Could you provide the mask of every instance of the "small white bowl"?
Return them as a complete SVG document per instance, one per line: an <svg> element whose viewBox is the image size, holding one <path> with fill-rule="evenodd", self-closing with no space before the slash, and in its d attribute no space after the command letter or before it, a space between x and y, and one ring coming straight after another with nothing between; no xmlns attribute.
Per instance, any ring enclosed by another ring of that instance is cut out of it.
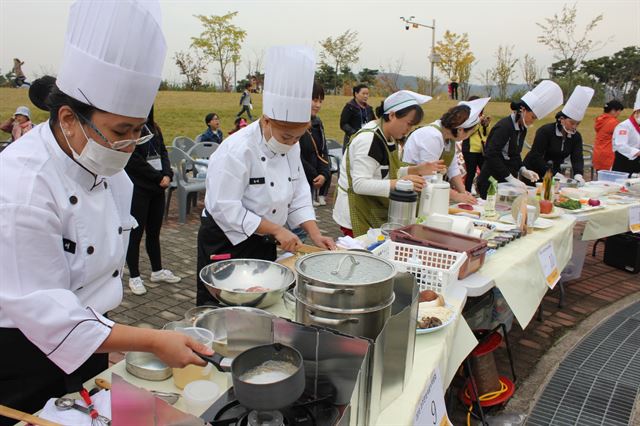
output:
<svg viewBox="0 0 640 426"><path fill-rule="evenodd" d="M187 384L184 388L182 396L188 410L195 414L199 415L216 401L220 393L220 388L216 383L206 380L197 380Z"/></svg>

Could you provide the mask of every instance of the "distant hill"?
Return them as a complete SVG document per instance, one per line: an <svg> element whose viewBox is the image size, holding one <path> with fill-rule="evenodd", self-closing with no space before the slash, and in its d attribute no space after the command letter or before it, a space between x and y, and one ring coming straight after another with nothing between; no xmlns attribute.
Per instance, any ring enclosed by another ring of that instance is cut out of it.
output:
<svg viewBox="0 0 640 426"><path fill-rule="evenodd" d="M389 76L389 78L398 79L398 87L409 90L417 90L417 78L414 76L408 76L391 73L381 73L377 75L379 79L382 76ZM525 84L509 84L507 91L509 96L517 92L522 92L528 90L528 86ZM487 93L484 85L475 84L471 84L470 95L486 96ZM446 84L442 84L436 87L436 93L447 93L447 88ZM493 86L493 96L496 96L498 91L496 86Z"/></svg>

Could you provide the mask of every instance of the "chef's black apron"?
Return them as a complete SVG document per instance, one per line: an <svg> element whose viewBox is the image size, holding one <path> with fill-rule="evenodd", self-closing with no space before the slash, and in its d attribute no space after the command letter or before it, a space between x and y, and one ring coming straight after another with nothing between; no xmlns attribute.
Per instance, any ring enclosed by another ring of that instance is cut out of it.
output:
<svg viewBox="0 0 640 426"><path fill-rule="evenodd" d="M625 172L629 174L629 177L633 173L640 173L640 157L635 158L634 160L630 160L625 156L615 151L615 159L612 168L613 171Z"/></svg>
<svg viewBox="0 0 640 426"><path fill-rule="evenodd" d="M199 229L197 241L198 246L197 267L197 293L196 306L209 305L220 305L208 291L205 285L201 280L199 274L200 270L212 262L209 257L214 254L230 254L232 259L246 258L273 261L277 258L277 252L276 245L268 242L261 236L255 234L250 236L239 244L233 245L211 216L207 212L205 216L201 217L201 225Z"/></svg>
<svg viewBox="0 0 640 426"><path fill-rule="evenodd" d="M41 409L49 398L62 396L68 393L80 391L83 383L108 368L108 353L94 354L74 372L68 375L55 364L17 328L0 328L0 341L2 345L0 352L0 404L29 413L34 413ZM0 416L0 426L13 425L17 421Z"/></svg>

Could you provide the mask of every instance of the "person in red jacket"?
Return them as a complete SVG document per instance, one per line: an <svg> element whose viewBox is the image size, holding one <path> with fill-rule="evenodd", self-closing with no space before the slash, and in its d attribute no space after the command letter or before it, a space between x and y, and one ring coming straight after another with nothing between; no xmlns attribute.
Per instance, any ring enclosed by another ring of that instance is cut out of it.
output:
<svg viewBox="0 0 640 426"><path fill-rule="evenodd" d="M593 160L593 166L596 171L601 170L611 170L614 160L614 154L612 146L612 137L614 129L619 123L617 118L624 108L621 102L615 99L608 102L604 105L604 113L597 117L595 121L594 128L596 132L596 136L594 144Z"/></svg>

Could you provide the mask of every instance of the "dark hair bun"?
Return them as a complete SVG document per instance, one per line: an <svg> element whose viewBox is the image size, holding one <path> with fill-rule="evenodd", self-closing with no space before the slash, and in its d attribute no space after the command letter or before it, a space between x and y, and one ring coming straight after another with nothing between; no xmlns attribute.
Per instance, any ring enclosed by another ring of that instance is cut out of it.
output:
<svg viewBox="0 0 640 426"><path fill-rule="evenodd" d="M56 78L51 76L46 75L32 82L29 91L29 98L33 104L38 108L45 111L49 111L49 107L46 102L49 95L55 86Z"/></svg>
<svg viewBox="0 0 640 426"><path fill-rule="evenodd" d="M382 101L380 105L375 109L375 113L377 117L382 117L384 114L384 101Z"/></svg>

